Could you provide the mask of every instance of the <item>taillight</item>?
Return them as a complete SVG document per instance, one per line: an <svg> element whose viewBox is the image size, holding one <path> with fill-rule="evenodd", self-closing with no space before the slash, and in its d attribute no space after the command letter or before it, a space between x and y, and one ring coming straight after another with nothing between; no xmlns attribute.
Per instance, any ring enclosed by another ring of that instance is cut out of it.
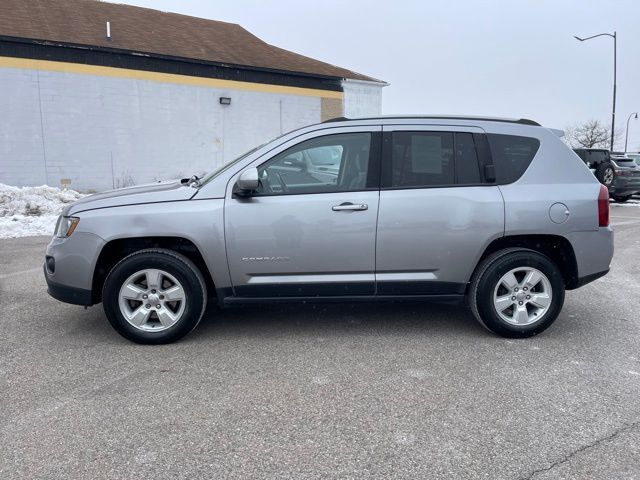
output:
<svg viewBox="0 0 640 480"><path fill-rule="evenodd" d="M604 185L600 185L600 189L598 197L598 211L599 227L605 227L609 226L609 194L608 189Z"/></svg>

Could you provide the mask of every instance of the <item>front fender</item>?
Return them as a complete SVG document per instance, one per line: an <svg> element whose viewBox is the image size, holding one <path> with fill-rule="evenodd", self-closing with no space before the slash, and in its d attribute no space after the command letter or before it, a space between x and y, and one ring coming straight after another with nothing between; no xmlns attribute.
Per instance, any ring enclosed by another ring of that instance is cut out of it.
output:
<svg viewBox="0 0 640 480"><path fill-rule="evenodd" d="M225 250L223 213L224 199L210 199L206 200L191 200L132 205L89 210L79 214L80 220L76 232L90 233L99 236L106 244L114 240L132 238L174 237L188 240L194 244L199 251L208 269L217 288L224 288L230 285L229 274ZM96 252L97 259L100 252Z"/></svg>

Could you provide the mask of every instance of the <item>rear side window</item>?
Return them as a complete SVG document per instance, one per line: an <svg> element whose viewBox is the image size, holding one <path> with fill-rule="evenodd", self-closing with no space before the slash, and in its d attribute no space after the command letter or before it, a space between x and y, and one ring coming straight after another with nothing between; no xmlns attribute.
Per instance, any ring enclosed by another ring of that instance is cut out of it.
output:
<svg viewBox="0 0 640 480"><path fill-rule="evenodd" d="M586 151L585 153L588 163L599 163L609 161L610 155L609 157L609 152L601 151Z"/></svg>
<svg viewBox="0 0 640 480"><path fill-rule="evenodd" d="M411 131L397 131L390 134L390 149L386 152L391 158L391 164L387 174L383 176L383 187L392 188L422 188L436 186L461 185L476 185L481 183L481 177L476 146L473 134L461 132Z"/></svg>
<svg viewBox="0 0 640 480"><path fill-rule="evenodd" d="M455 175L453 157L453 133L449 132L393 132L392 143L392 165L391 186L395 188L410 187L422 187L438 185L450 185L454 183Z"/></svg>
<svg viewBox="0 0 640 480"><path fill-rule="evenodd" d="M528 137L497 134L488 134L487 136L491 151L496 177L496 183L501 184L506 184L511 183L519 179L528 167L538 150L540 145L539 139Z"/></svg>

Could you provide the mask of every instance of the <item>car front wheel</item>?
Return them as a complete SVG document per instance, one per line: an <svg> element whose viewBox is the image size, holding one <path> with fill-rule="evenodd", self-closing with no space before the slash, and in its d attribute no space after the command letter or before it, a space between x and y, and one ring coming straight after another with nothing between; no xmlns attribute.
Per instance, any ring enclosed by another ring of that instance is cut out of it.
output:
<svg viewBox="0 0 640 480"><path fill-rule="evenodd" d="M562 307L564 300L564 281L558 268L549 258L535 251L521 248L510 248L495 253L487 257L478 267L472 279L469 294L469 303L476 319L489 330L504 337L513 338L526 338L542 332L554 322Z"/></svg>
<svg viewBox="0 0 640 480"><path fill-rule="evenodd" d="M103 289L103 305L106 316L113 327L124 337L137 343L148 344L161 344L173 342L183 337L196 327L203 315L207 299L205 282L197 267L186 257L170 250L162 249L146 249L131 254L115 265L107 277Z"/></svg>

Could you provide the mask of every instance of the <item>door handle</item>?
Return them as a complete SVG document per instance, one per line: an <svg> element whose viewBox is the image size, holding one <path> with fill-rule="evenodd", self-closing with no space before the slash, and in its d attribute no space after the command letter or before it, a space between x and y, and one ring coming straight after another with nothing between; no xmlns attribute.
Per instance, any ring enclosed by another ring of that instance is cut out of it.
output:
<svg viewBox="0 0 640 480"><path fill-rule="evenodd" d="M355 204L348 202L341 203L343 204L333 206L332 209L334 211L361 211L366 210L368 209L368 205L364 204Z"/></svg>

